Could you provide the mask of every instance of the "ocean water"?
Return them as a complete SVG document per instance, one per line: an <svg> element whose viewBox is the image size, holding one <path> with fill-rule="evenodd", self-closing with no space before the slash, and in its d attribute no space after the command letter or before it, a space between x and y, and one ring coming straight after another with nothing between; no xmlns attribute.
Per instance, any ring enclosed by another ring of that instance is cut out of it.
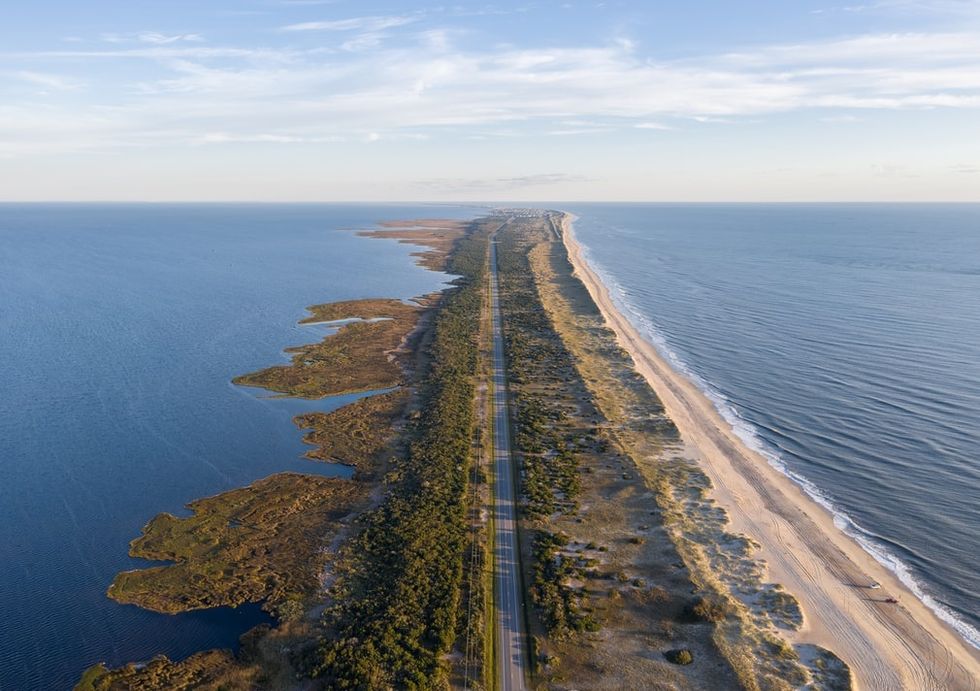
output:
<svg viewBox="0 0 980 691"><path fill-rule="evenodd" d="M282 348L322 338L323 326L297 326L307 304L365 297L409 298L441 288L448 277L413 265L412 247L392 241L357 237L350 229L365 229L385 219L476 216L479 209L441 206L261 205L0 205L0 623L0 690L69 689L86 667L102 660L113 666L163 653L177 659L209 647L234 647L241 632L266 619L257 606L166 616L116 604L104 596L116 572L140 566L127 555L128 543L151 517L162 510L185 515L184 504L284 470L345 475L347 468L302 460L305 448L290 416L305 409L333 410L349 397L310 402L270 400L260 392L230 385L231 377L285 360Z"/></svg>
<svg viewBox="0 0 980 691"><path fill-rule="evenodd" d="M980 221L980 205L661 205L562 205L579 216L574 228L588 256L633 324L705 390L740 435L835 513L837 522L976 646L980 647Z"/></svg>

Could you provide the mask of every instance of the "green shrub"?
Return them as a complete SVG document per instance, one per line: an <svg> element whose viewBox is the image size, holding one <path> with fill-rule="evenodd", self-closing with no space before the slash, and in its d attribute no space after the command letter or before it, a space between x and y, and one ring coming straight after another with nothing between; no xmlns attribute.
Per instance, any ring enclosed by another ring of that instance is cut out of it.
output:
<svg viewBox="0 0 980 691"><path fill-rule="evenodd" d="M486 224L477 223L475 229L459 240L449 260L448 270L460 276L456 288L445 295L435 316L428 367L420 389L420 414L411 422L411 442L405 458L399 461L383 504L361 516L362 531L348 543L349 566L334 595L335 605L324 613L324 636L308 662L310 672L330 689L431 688L445 686L445 659L457 629L466 546L466 493L475 418L473 407L478 354L477 346L488 236Z"/></svg>
<svg viewBox="0 0 980 691"><path fill-rule="evenodd" d="M693 661L693 653L688 649L680 649L676 650L670 650L665 653L665 657L669 662L680 665L690 665Z"/></svg>

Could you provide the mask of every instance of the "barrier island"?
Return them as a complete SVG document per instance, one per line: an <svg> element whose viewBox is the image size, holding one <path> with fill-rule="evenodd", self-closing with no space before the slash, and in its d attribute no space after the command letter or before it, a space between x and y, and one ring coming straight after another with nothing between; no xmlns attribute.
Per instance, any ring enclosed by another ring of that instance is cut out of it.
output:
<svg viewBox="0 0 980 691"><path fill-rule="evenodd" d="M245 634L239 651L203 651L185 660L156 659L111 670L100 664L85 672L78 689L491 689L505 686L541 689L851 689L874 677L925 680L923 688L961 688L976 664L911 603L880 611L878 602L841 599L833 579L875 577L890 594L900 588L829 533L817 511L753 464L692 391L618 313L575 243L569 216L556 211L504 209L467 223L426 219L394 222L364 234L420 245L417 261L454 277L447 290L408 303L382 298L314 305L304 322L330 322L339 328L318 343L292 348L292 361L234 379L285 396L314 398L345 392L376 392L331 413L308 413L295 418L312 462L345 462L357 470L350 481L288 472L189 505L192 516L157 515L131 545L131 554L168 563L117 575L108 593L117 600L165 613L257 601L276 619ZM888 635L926 651L912 664L889 658ZM500 480L513 477L515 521L500 510ZM515 557L506 569L497 561L502 540L513 540ZM846 605L866 611L868 618L833 616ZM840 645L825 634L831 624L846 635ZM950 644L946 659L931 648L938 639ZM735 464L734 476L721 471L725 457ZM784 557L804 553L795 570ZM770 533L778 523L785 552Z"/></svg>

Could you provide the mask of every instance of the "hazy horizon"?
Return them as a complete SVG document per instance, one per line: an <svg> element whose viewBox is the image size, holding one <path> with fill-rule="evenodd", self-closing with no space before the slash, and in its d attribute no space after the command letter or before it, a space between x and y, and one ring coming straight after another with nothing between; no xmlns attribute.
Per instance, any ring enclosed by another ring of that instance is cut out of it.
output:
<svg viewBox="0 0 980 691"><path fill-rule="evenodd" d="M7 8L0 52L0 201L488 202L492 201L767 202L980 202L980 3L975 0L876 0L847 5L829 1L724 3L556 2L457 3L447 7L368 0L222 0L202 6L191 2L86 3L53 0Z"/></svg>
<svg viewBox="0 0 980 691"><path fill-rule="evenodd" d="M980 200L832 200L724 200L619 200L581 199L569 198L562 200L491 200L382 199L378 200L361 199L313 200L290 199L270 200L213 199L98 199L82 200L60 199L16 200L0 200L0 204L5 206L86 205L146 205L205 206L209 205L264 206L289 205L359 206L372 205L381 207L401 205L486 208L490 209L513 208L550 209L556 211L568 211L563 207L568 205L585 206L595 205L650 206L831 206L980 206Z"/></svg>

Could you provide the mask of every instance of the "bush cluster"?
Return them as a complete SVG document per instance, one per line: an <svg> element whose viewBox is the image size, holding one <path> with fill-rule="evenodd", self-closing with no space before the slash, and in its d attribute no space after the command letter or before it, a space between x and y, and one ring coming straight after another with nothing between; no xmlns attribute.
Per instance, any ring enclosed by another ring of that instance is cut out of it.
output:
<svg viewBox="0 0 980 691"><path fill-rule="evenodd" d="M575 632L594 631L599 628L595 619L582 609L582 595L567 584L568 579L584 577L584 569L579 566L576 559L560 552L567 542L565 536L541 530L535 536L532 549L534 557L533 583L531 589L531 598L540 611L543 623L551 636L559 638Z"/></svg>
<svg viewBox="0 0 980 691"><path fill-rule="evenodd" d="M699 596L686 606L686 612L690 618L695 620L716 623L724 620L730 612L730 606L717 596Z"/></svg>
<svg viewBox="0 0 980 691"><path fill-rule="evenodd" d="M542 306L528 258L527 238L505 231L500 237L498 262L508 375L511 384L514 445L520 459L522 472L522 514L531 518L548 516L557 512L574 513L580 491L579 463L573 449L581 440L581 435L571 432L567 412L557 402L569 380L578 376L573 359ZM552 390L559 395L548 395Z"/></svg>
<svg viewBox="0 0 980 691"><path fill-rule="evenodd" d="M414 425L409 450L397 469L384 502L362 518L363 528L347 549L352 562L339 590L336 605L323 614L327 632L309 662L312 674L334 689L429 688L442 684L445 674L444 657L452 644L458 618L463 557L466 546L465 501L474 423L474 383L477 361L477 344L487 241L486 230L478 226L458 241L449 262L449 270L461 277L443 299L436 315L427 375L420 391L422 404Z"/></svg>

